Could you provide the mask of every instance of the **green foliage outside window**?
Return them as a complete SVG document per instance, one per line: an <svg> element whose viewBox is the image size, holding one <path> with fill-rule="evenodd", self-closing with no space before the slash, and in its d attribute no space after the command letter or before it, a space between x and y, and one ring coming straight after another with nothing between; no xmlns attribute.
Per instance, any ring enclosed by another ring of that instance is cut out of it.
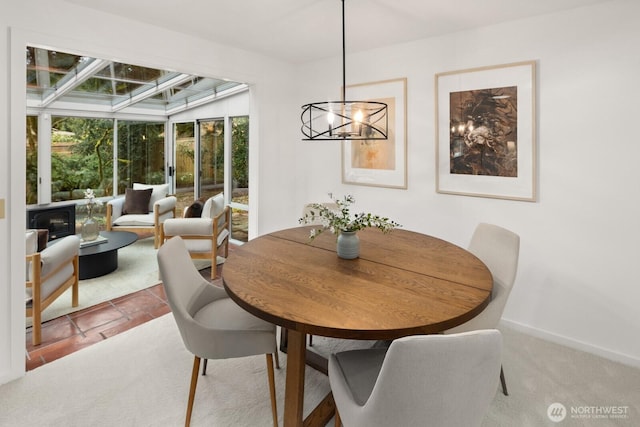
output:
<svg viewBox="0 0 640 427"><path fill-rule="evenodd" d="M52 202L84 199L84 191L88 188L93 189L97 197L107 196L113 194L113 119L91 119L76 117L54 117L52 119L51 150L51 186ZM165 182L164 167L164 123L119 121L118 169L120 184L117 192L121 193L134 182L153 184ZM38 116L27 116L26 179L26 204L34 204L38 202L37 192L38 186Z"/></svg>
<svg viewBox="0 0 640 427"><path fill-rule="evenodd" d="M118 121L118 193L123 194L126 188L131 188L133 183L160 184L165 182L164 163L164 123L149 122Z"/></svg>
<svg viewBox="0 0 640 427"><path fill-rule="evenodd" d="M92 188L98 197L112 193L113 180L113 121L108 119L87 119L75 117L52 117L51 159L52 201L58 201L82 199L84 192L87 188Z"/></svg>
<svg viewBox="0 0 640 427"><path fill-rule="evenodd" d="M249 184L249 167L248 163L249 159L249 118L245 116L243 117L237 117L232 120L232 169L233 173L234 187L239 188L248 188Z"/></svg>
<svg viewBox="0 0 640 427"><path fill-rule="evenodd" d="M38 201L37 195L38 187L38 150L37 146L38 132L38 125L37 116L27 116L27 123L26 136L27 140L26 159L26 204L36 204Z"/></svg>
<svg viewBox="0 0 640 427"><path fill-rule="evenodd" d="M97 197L113 195L113 120L54 116L52 120L51 151L51 185L52 201L81 200L87 187L93 189ZM118 132L118 193L122 194L134 182L153 184L165 182L164 161L164 123L119 121ZM248 159L249 116L232 118L232 165L234 188L249 188ZM26 165L26 204L37 204L38 172L38 117L29 115L26 119L27 130ZM209 158L213 157L215 182L224 182L224 143L215 143L215 155L205 155ZM193 150L189 152L180 152L182 156L193 159Z"/></svg>

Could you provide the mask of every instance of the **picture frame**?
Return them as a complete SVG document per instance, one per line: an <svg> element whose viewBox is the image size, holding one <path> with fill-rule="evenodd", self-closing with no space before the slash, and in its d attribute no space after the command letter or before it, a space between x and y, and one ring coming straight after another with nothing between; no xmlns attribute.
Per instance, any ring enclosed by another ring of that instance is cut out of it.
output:
<svg viewBox="0 0 640 427"><path fill-rule="evenodd" d="M521 62L439 73L435 75L436 109L436 189L438 193L526 201L536 201L536 61Z"/></svg>
<svg viewBox="0 0 640 427"><path fill-rule="evenodd" d="M387 102L388 126L388 140L356 141L346 140L342 142L342 183L347 184L403 189L407 189L407 100L407 78L399 78L387 80L346 86L346 100L360 99L370 101Z"/></svg>

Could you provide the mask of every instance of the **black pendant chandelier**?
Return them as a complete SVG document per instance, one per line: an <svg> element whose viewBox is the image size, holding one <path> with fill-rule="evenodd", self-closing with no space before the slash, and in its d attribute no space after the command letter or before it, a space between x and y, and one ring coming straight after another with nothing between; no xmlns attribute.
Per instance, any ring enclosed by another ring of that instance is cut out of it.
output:
<svg viewBox="0 0 640 427"><path fill-rule="evenodd" d="M307 141L314 140L387 140L388 130L387 104L373 101L347 101L345 96L346 86L345 55L345 9L344 0L341 0L342 4L342 75L343 79L341 101L334 101L310 103L302 106L303 111L301 115L303 140Z"/></svg>

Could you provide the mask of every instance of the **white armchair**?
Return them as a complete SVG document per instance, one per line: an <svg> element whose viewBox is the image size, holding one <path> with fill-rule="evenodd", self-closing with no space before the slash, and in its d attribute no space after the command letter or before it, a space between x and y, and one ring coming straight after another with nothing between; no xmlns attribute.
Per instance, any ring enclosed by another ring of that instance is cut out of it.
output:
<svg viewBox="0 0 640 427"><path fill-rule="evenodd" d="M107 203L106 221L106 227L107 231L130 231L137 232L146 230L153 231L154 235L154 247L159 248L161 237L161 225L167 219L175 217L175 213L177 200L175 196L168 196L169 184L151 185L133 183L133 190L137 190L152 189L151 196L148 205L148 213L143 213L123 214L123 209L125 205L126 197L119 197L112 200Z"/></svg>
<svg viewBox="0 0 640 427"><path fill-rule="evenodd" d="M197 218L178 218L165 220L162 227L161 244L175 236L181 236L192 259L211 259L211 279L215 278L217 274L217 264L221 264L228 255L230 216L231 212L229 206L225 206L224 193L219 193L206 201L203 207L201 217ZM224 257L218 257L219 251L224 248Z"/></svg>
<svg viewBox="0 0 640 427"><path fill-rule="evenodd" d="M37 232L33 230L26 230L26 283L25 294L26 316L32 318L33 324L32 339L33 345L39 345L41 341L41 313L71 286L72 288L72 307L78 306L78 285L79 275L78 256L80 240L77 236L67 236L45 248L41 252L37 252Z"/></svg>

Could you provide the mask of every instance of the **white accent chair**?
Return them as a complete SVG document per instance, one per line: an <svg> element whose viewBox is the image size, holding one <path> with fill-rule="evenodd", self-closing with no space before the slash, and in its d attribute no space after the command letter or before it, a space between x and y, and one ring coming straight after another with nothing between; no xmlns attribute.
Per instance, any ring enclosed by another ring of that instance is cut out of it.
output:
<svg viewBox="0 0 640 427"><path fill-rule="evenodd" d="M406 337L394 340L388 349L380 348L347 351L331 355L329 362L329 379L336 406L336 427L340 426L342 421L349 427L425 426L479 426L495 396L501 360L502 336L498 330L484 330L452 335L422 335Z"/></svg>
<svg viewBox="0 0 640 427"><path fill-rule="evenodd" d="M276 354L276 366L278 366L276 334L276 326L251 315L240 307L229 297L224 289L213 285L201 276L193 264L183 240L179 237L174 237L163 244L158 251L157 256L161 278L170 307L187 350L194 354L194 358L185 424L189 427L192 412L201 358L208 359L220 359L250 356L262 354L266 354L268 380L270 389L273 423L277 427L277 417L273 355Z"/></svg>
<svg viewBox="0 0 640 427"><path fill-rule="evenodd" d="M480 223L474 232L468 250L479 258L489 269L493 277L493 289L490 303L481 313L467 322L444 332L447 334L464 332L482 329L492 329L497 328L515 281L519 258L520 239L517 234L496 225ZM500 379L504 395L508 395L503 368L500 369Z"/></svg>
<svg viewBox="0 0 640 427"><path fill-rule="evenodd" d="M41 313L70 287L72 288L72 306L77 308L79 301L79 273L78 256L80 240L77 236L69 236L62 238L45 248L41 252L37 252L37 232L33 230L26 230L26 284L25 293L26 317L32 317L32 342L34 346L41 344Z"/></svg>
<svg viewBox="0 0 640 427"><path fill-rule="evenodd" d="M138 183L133 183L133 190L141 190L151 188L152 192L148 208L148 214L123 214L123 209L125 202L125 196L119 197L107 202L106 223L106 231L130 231L134 232L147 231L152 231L154 234L154 248L158 248L161 242L161 225L167 219L175 217L176 205L177 201L176 196L169 196L169 184L150 185Z"/></svg>
<svg viewBox="0 0 640 427"><path fill-rule="evenodd" d="M221 264L228 255L229 238L230 234L229 229L231 218L231 212L229 206L225 204L223 192L206 200L200 218L178 218L165 220L162 227L161 244L175 236L182 237L192 259L211 259L211 278L214 279L217 275L217 264ZM221 248L225 249L223 258L218 256Z"/></svg>

